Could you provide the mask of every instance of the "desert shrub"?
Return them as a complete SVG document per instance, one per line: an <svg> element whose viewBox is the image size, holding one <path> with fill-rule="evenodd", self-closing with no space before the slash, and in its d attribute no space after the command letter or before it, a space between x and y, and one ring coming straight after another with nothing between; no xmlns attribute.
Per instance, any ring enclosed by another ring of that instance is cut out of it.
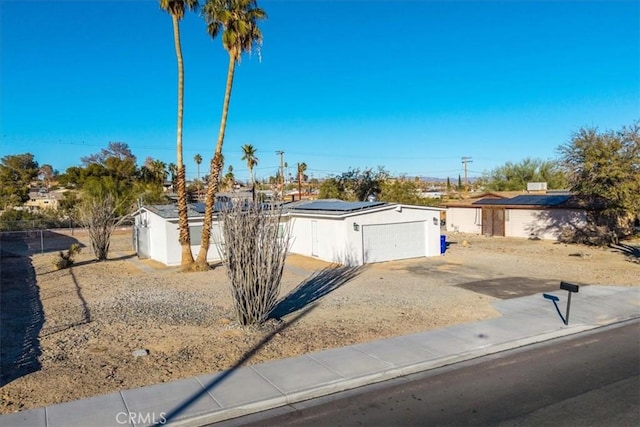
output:
<svg viewBox="0 0 640 427"><path fill-rule="evenodd" d="M285 260L289 247L289 227L280 223L281 211L263 210L258 202L246 204L238 204L222 212L219 217L222 230L222 241L218 248L226 269L238 322L243 325L258 324L265 322L276 303L279 295Z"/></svg>
<svg viewBox="0 0 640 427"><path fill-rule="evenodd" d="M69 248L66 253L60 251L58 255L54 260L54 264L58 270L68 268L72 266L74 261L74 257L81 252L81 247L78 243L74 243Z"/></svg>
<svg viewBox="0 0 640 427"><path fill-rule="evenodd" d="M95 195L86 194L82 201L78 206L77 213L79 220L82 225L88 232L92 250L97 260L103 261L107 259L110 246L111 235L117 227L130 217L128 216L120 216L118 212L121 210L124 203L111 193L102 193Z"/></svg>

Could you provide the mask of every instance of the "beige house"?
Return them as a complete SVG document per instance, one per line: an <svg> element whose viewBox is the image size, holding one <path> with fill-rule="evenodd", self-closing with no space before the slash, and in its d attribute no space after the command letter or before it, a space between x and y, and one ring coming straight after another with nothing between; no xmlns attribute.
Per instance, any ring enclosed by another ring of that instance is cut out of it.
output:
<svg viewBox="0 0 640 427"><path fill-rule="evenodd" d="M62 191L49 191L45 189L42 189L38 191L33 191L29 193L29 200L26 202L24 204L25 209L34 212L41 210L48 209L52 209L57 210L59 205L59 200L62 199Z"/></svg>
<svg viewBox="0 0 640 427"><path fill-rule="evenodd" d="M447 209L446 218L446 228L448 232L458 232L491 236L519 237L524 238L535 238L547 240L557 240L565 231L583 227L587 222L588 209L573 195L567 192L549 192L532 194L520 192L516 193L486 193L467 200L454 201L444 204Z"/></svg>

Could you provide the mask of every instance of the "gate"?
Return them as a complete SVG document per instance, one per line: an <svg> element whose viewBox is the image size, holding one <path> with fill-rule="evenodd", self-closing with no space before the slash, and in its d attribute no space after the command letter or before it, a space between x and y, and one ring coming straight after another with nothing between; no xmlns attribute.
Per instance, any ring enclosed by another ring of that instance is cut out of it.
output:
<svg viewBox="0 0 640 427"><path fill-rule="evenodd" d="M505 208L492 208L482 207L482 234L486 236L505 236Z"/></svg>

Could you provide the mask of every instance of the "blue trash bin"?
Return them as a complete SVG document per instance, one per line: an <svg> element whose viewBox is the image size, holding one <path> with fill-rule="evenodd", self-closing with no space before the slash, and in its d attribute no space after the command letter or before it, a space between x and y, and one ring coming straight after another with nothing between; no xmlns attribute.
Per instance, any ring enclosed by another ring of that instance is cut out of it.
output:
<svg viewBox="0 0 640 427"><path fill-rule="evenodd" d="M445 235L441 235L440 238L440 253L443 254L445 253L446 249L446 237Z"/></svg>

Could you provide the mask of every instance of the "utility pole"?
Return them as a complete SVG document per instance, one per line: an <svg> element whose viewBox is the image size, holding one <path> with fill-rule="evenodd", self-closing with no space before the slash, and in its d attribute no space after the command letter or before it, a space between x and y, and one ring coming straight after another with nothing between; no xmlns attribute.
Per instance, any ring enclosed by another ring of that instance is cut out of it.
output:
<svg viewBox="0 0 640 427"><path fill-rule="evenodd" d="M301 200L301 176L300 167L300 163L297 163L297 173L298 177L297 182L298 180L298 200Z"/></svg>
<svg viewBox="0 0 640 427"><path fill-rule="evenodd" d="M464 166L464 177L465 187L465 191L468 191L468 163L472 163L471 157L465 156L462 157L462 162Z"/></svg>
<svg viewBox="0 0 640 427"><path fill-rule="evenodd" d="M284 161L283 159L284 151L276 151L276 154L280 156L280 199L284 201Z"/></svg>

